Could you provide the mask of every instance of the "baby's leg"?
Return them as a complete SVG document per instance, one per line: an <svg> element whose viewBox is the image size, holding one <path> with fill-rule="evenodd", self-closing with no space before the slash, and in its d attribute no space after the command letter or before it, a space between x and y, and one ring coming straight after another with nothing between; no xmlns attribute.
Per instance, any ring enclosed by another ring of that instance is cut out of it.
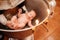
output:
<svg viewBox="0 0 60 40"><path fill-rule="evenodd" d="M11 19L12 24L14 25L18 23L18 20L16 16L13 16Z"/></svg>
<svg viewBox="0 0 60 40"><path fill-rule="evenodd" d="M15 29L13 30L18 29L19 29L18 25L16 24L13 25L11 22L12 21L8 21L6 25L11 29Z"/></svg>
<svg viewBox="0 0 60 40"><path fill-rule="evenodd" d="M12 26L12 25L11 21L7 21L7 24L6 24L10 29Z"/></svg>

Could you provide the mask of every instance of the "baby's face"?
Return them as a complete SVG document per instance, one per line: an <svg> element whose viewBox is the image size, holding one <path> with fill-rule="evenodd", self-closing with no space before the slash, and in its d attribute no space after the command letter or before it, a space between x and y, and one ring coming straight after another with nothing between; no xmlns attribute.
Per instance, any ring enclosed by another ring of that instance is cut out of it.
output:
<svg viewBox="0 0 60 40"><path fill-rule="evenodd" d="M33 19L36 15L36 14L33 10L29 12L28 15L30 18L31 19Z"/></svg>

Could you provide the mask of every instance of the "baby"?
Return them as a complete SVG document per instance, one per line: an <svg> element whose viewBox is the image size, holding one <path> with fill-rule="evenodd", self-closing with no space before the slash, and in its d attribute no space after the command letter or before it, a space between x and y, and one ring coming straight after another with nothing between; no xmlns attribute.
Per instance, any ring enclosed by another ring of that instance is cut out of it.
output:
<svg viewBox="0 0 60 40"><path fill-rule="evenodd" d="M6 24L9 28L14 29L20 29L24 28L27 23L28 23L28 26L32 27L33 26L31 22L32 20L36 15L35 11L33 10L29 11L31 12L21 14L22 12L22 10L21 9L17 10L19 11L17 15L16 17L16 15L12 17L10 21L7 21L7 24Z"/></svg>

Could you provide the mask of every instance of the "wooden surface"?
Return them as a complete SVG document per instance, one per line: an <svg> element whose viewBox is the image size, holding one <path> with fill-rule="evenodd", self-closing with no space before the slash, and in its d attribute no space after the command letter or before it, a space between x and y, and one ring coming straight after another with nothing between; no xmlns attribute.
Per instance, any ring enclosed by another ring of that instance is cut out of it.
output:
<svg viewBox="0 0 60 40"><path fill-rule="evenodd" d="M56 5L53 17L50 19L49 20L48 24L44 26L49 30L47 32L46 29L42 26L44 25L40 25L40 26L36 28L36 30L34 34L35 34L35 40L60 40L60 0L55 0L57 1L57 5Z"/></svg>

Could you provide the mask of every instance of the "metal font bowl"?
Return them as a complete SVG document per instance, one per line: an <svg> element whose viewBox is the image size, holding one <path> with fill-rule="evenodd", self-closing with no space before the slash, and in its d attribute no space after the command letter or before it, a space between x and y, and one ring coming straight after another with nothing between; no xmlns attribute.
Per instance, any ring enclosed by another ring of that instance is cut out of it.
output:
<svg viewBox="0 0 60 40"><path fill-rule="evenodd" d="M47 9L48 11L48 6L46 4L43 0L25 0L25 4L28 11L29 11L33 9L36 13L36 17L33 19L32 24L36 26L32 27L34 28L38 26L44 22L48 17L49 15ZM27 36L30 36L28 35L32 34L32 28L24 28L26 29L16 30L10 30L0 29L0 31L4 31L5 35L9 36L7 37L19 38L19 39L24 38ZM35 23L36 19L37 20L39 20L39 22L37 26Z"/></svg>

